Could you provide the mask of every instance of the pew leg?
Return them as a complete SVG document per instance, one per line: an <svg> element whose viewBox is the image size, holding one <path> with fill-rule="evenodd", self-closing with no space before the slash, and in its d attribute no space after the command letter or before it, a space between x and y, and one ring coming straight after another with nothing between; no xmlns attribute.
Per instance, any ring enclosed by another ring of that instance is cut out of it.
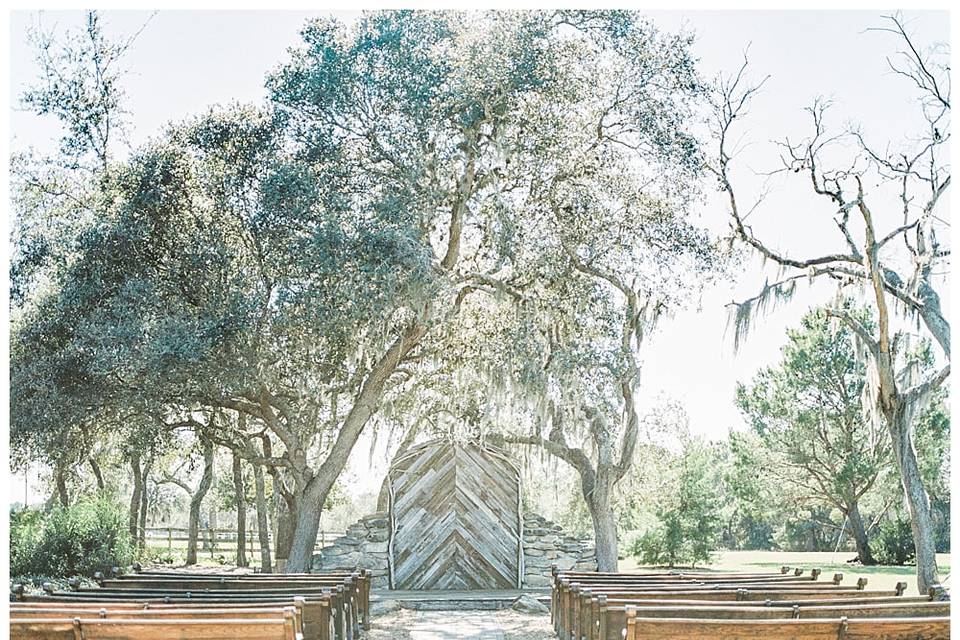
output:
<svg viewBox="0 0 960 640"><path fill-rule="evenodd" d="M353 623L351 619L349 602L345 600L341 603L342 611L344 636L345 640L354 640Z"/></svg>
<svg viewBox="0 0 960 640"><path fill-rule="evenodd" d="M560 591L560 605L559 616L560 618L557 622L557 637L561 640L570 640L567 636L567 618L569 617L569 613L567 610L567 591Z"/></svg>
<svg viewBox="0 0 960 640"><path fill-rule="evenodd" d="M589 633L589 613L590 599L582 595L577 599L576 606L576 616L574 634L575 640L587 640Z"/></svg>
<svg viewBox="0 0 960 640"><path fill-rule="evenodd" d="M331 633L332 624L330 607L328 603L321 603L318 627L318 636L319 640L332 640Z"/></svg>
<svg viewBox="0 0 960 640"><path fill-rule="evenodd" d="M575 600L575 605L573 611L573 616L574 616L572 628L573 640L581 640L582 634L582 626L581 622L582 616L582 610L579 598Z"/></svg>
<svg viewBox="0 0 960 640"><path fill-rule="evenodd" d="M363 620L363 630L370 630L371 625L370 616L370 580L367 578L363 592L363 612L362 616Z"/></svg>
<svg viewBox="0 0 960 640"><path fill-rule="evenodd" d="M598 640L598 633L597 635L599 620L599 604L591 598L590 611L590 618L589 616L590 627L588 633L586 634L587 640Z"/></svg>
<svg viewBox="0 0 960 640"><path fill-rule="evenodd" d="M351 617L353 624L353 628L354 636L357 637L360 635L361 631L359 611L359 594L356 594L350 598L351 610Z"/></svg>
<svg viewBox="0 0 960 640"><path fill-rule="evenodd" d="M551 596L550 611L551 623L553 627L555 632L557 631L557 618L556 614L557 610L557 604L556 585L554 584L551 590Z"/></svg>
<svg viewBox="0 0 960 640"><path fill-rule="evenodd" d="M358 615L359 607L356 597L350 597L350 621L352 625L353 633L353 637L356 638L360 636L360 616Z"/></svg>
<svg viewBox="0 0 960 640"><path fill-rule="evenodd" d="M334 629L336 640L345 640L347 639L344 621L344 615L342 603L339 599L337 599L333 608Z"/></svg>

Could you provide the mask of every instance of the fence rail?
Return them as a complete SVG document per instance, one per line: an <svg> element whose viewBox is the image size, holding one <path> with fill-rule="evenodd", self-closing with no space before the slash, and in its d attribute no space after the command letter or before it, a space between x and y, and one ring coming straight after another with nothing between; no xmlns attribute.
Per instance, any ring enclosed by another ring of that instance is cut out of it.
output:
<svg viewBox="0 0 960 640"><path fill-rule="evenodd" d="M209 552L212 559L219 552L235 551L237 547L238 529L225 528L200 527L197 534L198 551ZM145 545L155 549L165 547L171 554L174 548L185 549L189 539L187 527L145 527L144 532ZM247 552L258 555L261 550L258 529L254 528L246 531L245 547ZM313 551L318 551L339 536L345 535L344 531L333 531L320 529ZM268 539L273 549L273 537L268 531Z"/></svg>

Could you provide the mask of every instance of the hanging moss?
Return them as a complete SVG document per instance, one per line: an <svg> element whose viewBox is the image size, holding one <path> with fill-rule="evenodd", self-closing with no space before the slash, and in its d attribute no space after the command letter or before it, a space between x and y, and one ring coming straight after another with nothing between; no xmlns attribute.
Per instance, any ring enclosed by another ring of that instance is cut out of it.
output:
<svg viewBox="0 0 960 640"><path fill-rule="evenodd" d="M731 303L728 307L727 329L733 328L733 346L736 353L749 335L757 315L762 315L771 312L782 305L791 301L796 292L796 278L771 284L767 281L758 295L741 303Z"/></svg>

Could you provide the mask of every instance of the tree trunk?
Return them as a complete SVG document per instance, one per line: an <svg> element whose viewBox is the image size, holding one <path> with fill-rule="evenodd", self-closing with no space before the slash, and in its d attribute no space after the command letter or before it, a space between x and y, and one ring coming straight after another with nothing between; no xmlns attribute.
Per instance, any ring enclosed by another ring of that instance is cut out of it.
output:
<svg viewBox="0 0 960 640"><path fill-rule="evenodd" d="M148 483L150 470L153 460L151 456L143 466L141 480L141 490L139 510L139 526L138 535L136 540L140 549L146 549L146 535L147 515L149 503Z"/></svg>
<svg viewBox="0 0 960 640"><path fill-rule="evenodd" d="M69 496L66 481L66 473L65 466L59 462L55 468L54 474L55 486L55 492L59 505L64 508L69 507Z"/></svg>
<svg viewBox="0 0 960 640"><path fill-rule="evenodd" d="M276 560L275 564L277 572L284 572L292 544L294 523L292 514L296 512L296 505L288 503L279 487L281 480L279 473L272 477L274 481L274 508L275 512L274 523L275 531L274 538L275 550L274 555Z"/></svg>
<svg viewBox="0 0 960 640"><path fill-rule="evenodd" d="M242 460L238 451L234 450L232 458L232 466L236 508L237 510L237 536L236 565L239 567L247 567L248 565L246 554L246 512L245 489L243 480L242 465Z"/></svg>
<svg viewBox="0 0 960 640"><path fill-rule="evenodd" d="M352 450L369 419L379 407L383 396L387 381L412 348L417 345L426 333L428 327L424 324L415 323L407 328L391 345L372 367L343 423L339 433L325 460L317 471L303 486L301 495L297 496L297 508L294 512L294 533L285 572L304 572L310 570L323 505L336 480L340 476Z"/></svg>
<svg viewBox="0 0 960 640"><path fill-rule="evenodd" d="M900 403L895 412L886 415L893 446L893 452L901 480L910 517L915 546L918 590L920 594L926 594L931 586L939 583L933 528L929 499L921 476L910 432L910 414Z"/></svg>
<svg viewBox="0 0 960 640"><path fill-rule="evenodd" d="M330 490L316 476L307 483L302 495L298 496L296 509L293 520L292 542L289 555L284 569L286 573L309 572L312 567L312 560L319 528L319 524L323 505Z"/></svg>
<svg viewBox="0 0 960 640"><path fill-rule="evenodd" d="M105 489L105 484L101 468L95 459L92 456L88 457L88 462L94 475L97 487L97 492L102 493Z"/></svg>
<svg viewBox="0 0 960 640"><path fill-rule="evenodd" d="M141 501L141 495L143 491L140 459L139 454L133 453L130 458L130 463L134 485L129 510L129 530L131 542L135 543L138 539L138 518Z"/></svg>
<svg viewBox="0 0 960 640"><path fill-rule="evenodd" d="M203 440L204 469L203 475L197 489L191 497L188 524L188 541L186 559L186 565L195 565L197 561L197 541L199 529L199 521L202 502L213 481L214 453L214 446L211 440Z"/></svg>
<svg viewBox="0 0 960 640"><path fill-rule="evenodd" d="M876 561L873 557L869 547L867 534L859 509L858 502L854 501L848 505L847 511L847 515L851 533L856 545L859 560L864 566L875 565Z"/></svg>
<svg viewBox="0 0 960 640"><path fill-rule="evenodd" d="M270 546L270 533L268 517L268 507L265 492L265 486L262 466L257 463L253 464L256 498L257 524L261 558L261 571L265 573L272 573L272 568Z"/></svg>
<svg viewBox="0 0 960 640"><path fill-rule="evenodd" d="M582 475L582 486L594 528L597 570L603 572L616 572L618 568L618 538L616 522L616 518L610 504L610 499L614 483L611 476L606 473L598 473L593 482L585 482Z"/></svg>
<svg viewBox="0 0 960 640"><path fill-rule="evenodd" d="M389 476L382 481L378 496L376 508L376 512L387 512L389 509Z"/></svg>

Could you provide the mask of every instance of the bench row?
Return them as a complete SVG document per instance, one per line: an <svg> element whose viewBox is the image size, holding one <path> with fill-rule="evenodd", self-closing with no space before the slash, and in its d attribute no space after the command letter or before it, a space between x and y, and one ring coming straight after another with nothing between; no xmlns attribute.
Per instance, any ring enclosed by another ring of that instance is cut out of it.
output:
<svg viewBox="0 0 960 640"><path fill-rule="evenodd" d="M785 567L778 573L709 574L705 573L657 573L620 574L587 572L559 572L554 567L551 611L555 628L562 640L572 640L579 629L586 628L585 618L591 610L591 597L604 595L610 598L640 598L660 600L673 599L734 601L781 600L788 595L800 599L811 599L826 591L834 595L845 594L857 597L867 582L860 581L856 590L839 590L842 575L837 574L830 583L817 582L821 572L815 569L805 576L801 570L791 571Z"/></svg>
<svg viewBox="0 0 960 640"><path fill-rule="evenodd" d="M720 639L741 640L950 640L950 616L915 618L895 618L857 619L845 617L838 619L743 620L648 619L630 615L623 640L716 640Z"/></svg>
<svg viewBox="0 0 960 640"><path fill-rule="evenodd" d="M211 575L182 574L182 579L176 575L166 574L155 579L139 577L135 580L100 578L101 588L81 588L74 583L72 590L58 591L44 584L46 594L41 596L26 595L21 588L14 587L14 607L32 607L72 618L89 610L98 612L98 619L104 619L108 613L111 619L134 610L157 612L164 608L192 613L188 618L201 622L211 617L206 613L211 610L245 611L245 618L257 617L256 610L265 611L268 617L276 615L276 608L293 608L297 632L306 640L355 640L362 628L369 628L369 576L365 573L347 574L307 574L264 578L262 574L244 575L227 574ZM151 614L137 613L138 619L151 618ZM158 613L156 617L171 619L170 615Z"/></svg>
<svg viewBox="0 0 960 640"><path fill-rule="evenodd" d="M949 630L949 604L934 601L934 594L924 598L906 598L902 596L906 584L900 583L894 591L865 591L866 579L859 580L856 588L842 588L839 574L830 582L816 582L820 572L815 570L806 578L800 571L789 572L785 567L779 574L708 574L704 573L664 574L619 574L584 572L554 572L551 612L555 629L561 640L620 640L632 632L631 640L661 635L648 635L651 629L659 629L663 637L684 637L702 627L715 635L702 637L729 637L730 628L741 629L744 638L767 637L750 635L749 622L768 621L757 630L767 634L781 622L787 623L784 629L793 629L791 620L829 620L835 638L843 620L855 622L857 633L869 628L890 629L886 619L903 620L904 637L918 638L913 629L929 624ZM636 621L634 631L627 630L631 610ZM821 630L827 627L802 625L802 629ZM922 624L910 619L923 618ZM861 618L871 622L860 625ZM871 626L876 619L884 622Z"/></svg>

